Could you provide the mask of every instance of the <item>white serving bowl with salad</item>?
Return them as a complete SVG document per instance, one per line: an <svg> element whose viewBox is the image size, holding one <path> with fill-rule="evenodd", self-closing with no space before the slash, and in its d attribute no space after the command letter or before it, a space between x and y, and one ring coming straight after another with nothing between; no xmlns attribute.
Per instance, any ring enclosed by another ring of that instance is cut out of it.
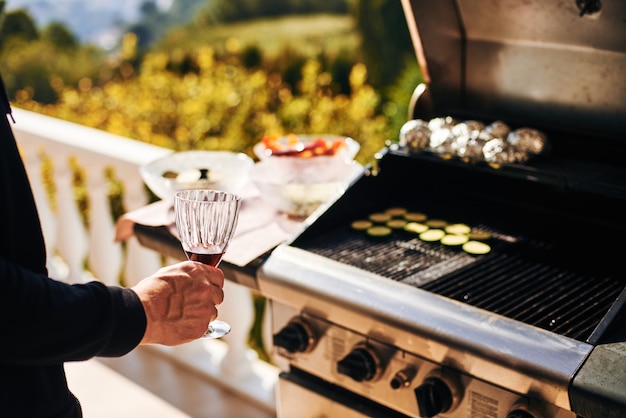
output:
<svg viewBox="0 0 626 418"><path fill-rule="evenodd" d="M274 159L302 161L306 161L314 157L316 161L322 161L331 159L340 160L353 160L360 149L360 144L352 138L344 136L327 134L289 134L284 136L272 135L268 135L264 137L254 146L253 150L255 154L261 161L267 159Z"/></svg>
<svg viewBox="0 0 626 418"><path fill-rule="evenodd" d="M363 171L363 167L353 159L360 149L360 144L350 137L326 134L313 134L301 135L291 134L282 136L267 136L254 146L254 152L260 161L256 163L250 173L251 180L259 190L262 197L282 212L292 217L306 217L313 213L317 208L339 196L347 188L351 181Z"/></svg>
<svg viewBox="0 0 626 418"><path fill-rule="evenodd" d="M164 200L173 201L175 192L184 189L214 189L234 193L238 193L249 180L249 173L254 164L254 160L245 154L226 151L212 151L196 150L192 151L177 152L151 162L140 167L139 171L145 183L155 195Z"/></svg>

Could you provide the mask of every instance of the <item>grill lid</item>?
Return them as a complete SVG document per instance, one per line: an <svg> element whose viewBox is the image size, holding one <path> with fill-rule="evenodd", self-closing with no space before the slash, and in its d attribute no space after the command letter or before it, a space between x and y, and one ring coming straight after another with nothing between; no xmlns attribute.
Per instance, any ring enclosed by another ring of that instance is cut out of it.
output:
<svg viewBox="0 0 626 418"><path fill-rule="evenodd" d="M619 0L444 0L435 2L426 0L403 0L403 7L418 59L428 86L428 99L429 111L436 115L461 115L492 120L501 119L514 123L569 132L586 133L625 140L626 124L626 16L626 2Z"/></svg>

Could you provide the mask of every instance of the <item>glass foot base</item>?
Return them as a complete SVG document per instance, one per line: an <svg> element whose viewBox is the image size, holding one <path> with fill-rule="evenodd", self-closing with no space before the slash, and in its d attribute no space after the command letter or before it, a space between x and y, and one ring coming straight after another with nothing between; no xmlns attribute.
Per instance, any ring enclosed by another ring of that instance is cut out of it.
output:
<svg viewBox="0 0 626 418"><path fill-rule="evenodd" d="M223 321L217 320L210 322L206 333L201 337L210 339L222 337L226 335L230 332L231 328L229 324Z"/></svg>

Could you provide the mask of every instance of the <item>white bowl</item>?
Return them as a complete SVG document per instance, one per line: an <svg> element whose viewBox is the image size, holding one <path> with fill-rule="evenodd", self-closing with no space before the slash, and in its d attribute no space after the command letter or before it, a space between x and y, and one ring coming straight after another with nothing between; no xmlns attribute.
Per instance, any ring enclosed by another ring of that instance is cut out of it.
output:
<svg viewBox="0 0 626 418"><path fill-rule="evenodd" d="M186 151L172 154L144 165L139 168L140 173L147 186L161 199L173 201L174 193L179 190L199 188L220 190L233 193L237 193L248 181L250 169L255 165L253 159L242 153L237 153L226 151Z"/></svg>
<svg viewBox="0 0 626 418"><path fill-rule="evenodd" d="M343 160L350 160L354 159L360 148L360 144L352 138L342 136L326 134L292 134L273 138L268 136L254 146L253 151L260 161L269 158L276 158L298 160L307 160L312 158L319 159L328 159L337 158ZM337 151L331 155L327 154L316 154L312 155L301 151L306 150L317 140L324 140L327 146L336 142L343 144ZM267 147L267 140L271 138L276 148L272 149Z"/></svg>
<svg viewBox="0 0 626 418"><path fill-rule="evenodd" d="M310 166L300 165L296 170L285 165L275 165L271 159L257 162L250 172L250 179L258 189L261 197L280 211L294 217L307 217L322 205L333 201L340 196L357 176L363 173L363 166L353 160L329 164L328 169L319 171L314 163Z"/></svg>

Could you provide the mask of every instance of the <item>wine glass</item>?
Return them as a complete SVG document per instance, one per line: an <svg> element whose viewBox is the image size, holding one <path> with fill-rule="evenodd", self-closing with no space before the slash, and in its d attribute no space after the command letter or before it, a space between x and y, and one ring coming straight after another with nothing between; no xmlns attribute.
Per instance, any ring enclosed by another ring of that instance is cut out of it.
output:
<svg viewBox="0 0 626 418"><path fill-rule="evenodd" d="M216 190L195 189L176 191L174 205L177 231L184 251L189 260L201 262L216 267L218 266L236 229L241 201L240 196L230 193ZM209 323L208 329L202 338L218 338L230 333L230 325L222 321L215 320Z"/></svg>

